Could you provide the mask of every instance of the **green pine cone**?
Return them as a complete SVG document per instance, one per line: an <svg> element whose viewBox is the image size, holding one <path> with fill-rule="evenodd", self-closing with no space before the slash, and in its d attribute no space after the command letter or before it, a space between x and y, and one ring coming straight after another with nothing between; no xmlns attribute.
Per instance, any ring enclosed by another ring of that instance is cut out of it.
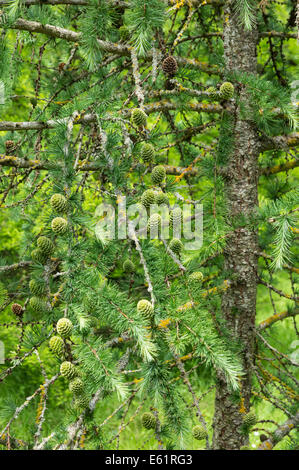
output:
<svg viewBox="0 0 299 470"><path fill-rule="evenodd" d="M141 197L141 202L144 207L148 209L149 209L151 205L155 203L155 194L153 190L149 189L144 192Z"/></svg>
<svg viewBox="0 0 299 470"><path fill-rule="evenodd" d="M53 232L60 235L64 234L67 230L68 223L67 222L64 218L60 217L57 217L53 219L51 225Z"/></svg>
<svg viewBox="0 0 299 470"><path fill-rule="evenodd" d="M72 380L69 385L69 390L73 393L77 395L82 395L84 391L84 385L82 380L78 377Z"/></svg>
<svg viewBox="0 0 299 470"><path fill-rule="evenodd" d="M37 239L37 245L40 250L46 255L50 255L54 250L54 246L51 240L48 238L44 236L42 236Z"/></svg>
<svg viewBox="0 0 299 470"><path fill-rule="evenodd" d="M86 309L90 314L90 312L94 312L98 307L98 300L95 294L90 292L87 295L84 300L84 304L86 308Z"/></svg>
<svg viewBox="0 0 299 470"><path fill-rule="evenodd" d="M61 375L69 380L73 379L75 376L76 378L77 372L76 368L71 362L67 361L65 361L61 364L60 369L60 371Z"/></svg>
<svg viewBox="0 0 299 470"><path fill-rule="evenodd" d="M64 348L64 343L62 339L58 336L52 336L49 342L49 346L52 351L59 356L60 356L63 354Z"/></svg>
<svg viewBox="0 0 299 470"><path fill-rule="evenodd" d="M139 301L137 305L137 311L143 315L144 316L148 318L152 317L154 310L152 304L148 300L144 299L143 299Z"/></svg>
<svg viewBox="0 0 299 470"><path fill-rule="evenodd" d="M174 238L170 241L169 246L170 250L174 253L178 255L179 255L183 248L184 247L182 241L176 238Z"/></svg>
<svg viewBox="0 0 299 470"><path fill-rule="evenodd" d="M142 416L141 421L142 419L142 425L147 429L155 429L156 425L156 419L153 413L149 412L145 412Z"/></svg>
<svg viewBox="0 0 299 470"><path fill-rule="evenodd" d="M234 87L232 83L228 82L225 82L221 85L220 90L220 98L224 100L226 100L231 99L234 93Z"/></svg>
<svg viewBox="0 0 299 470"><path fill-rule="evenodd" d="M128 41L126 40L130 39L130 30L126 27L128 26L123 25L118 29L120 36L120 38L124 41Z"/></svg>
<svg viewBox="0 0 299 470"><path fill-rule="evenodd" d="M149 219L148 221L147 228L148 233L151 237L155 237L159 235L159 230L161 227L161 216L158 214L152 214Z"/></svg>
<svg viewBox="0 0 299 470"><path fill-rule="evenodd" d="M74 402L74 407L80 410L86 409L89 405L89 401L86 395L82 395L77 397L76 398Z"/></svg>
<svg viewBox="0 0 299 470"><path fill-rule="evenodd" d="M205 429L200 425L197 425L193 427L192 432L194 438L198 440L202 440L206 438L207 437L207 433Z"/></svg>
<svg viewBox="0 0 299 470"><path fill-rule="evenodd" d="M35 297L30 298L29 303L30 307L37 313L41 313L48 310L47 306L43 300L42 301L39 297L33 296Z"/></svg>
<svg viewBox="0 0 299 470"><path fill-rule="evenodd" d="M134 108L136 109L133 109L131 116L133 124L137 127L139 128L144 127L146 127L147 121L147 116L143 110L139 108Z"/></svg>
<svg viewBox="0 0 299 470"><path fill-rule="evenodd" d="M98 305L98 300L95 294L90 293L85 297L84 302L84 304L88 312L93 312L97 309Z"/></svg>
<svg viewBox="0 0 299 470"><path fill-rule="evenodd" d="M61 213L66 212L67 206L67 199L61 194L57 193L53 195L52 196L50 200L50 204L53 210L54 209L56 212Z"/></svg>
<svg viewBox="0 0 299 470"><path fill-rule="evenodd" d="M217 100L219 97L219 95L215 87L212 86L207 89L208 94L209 92L210 94L210 96L212 100Z"/></svg>
<svg viewBox="0 0 299 470"><path fill-rule="evenodd" d="M123 268L124 272L131 273L133 273L135 270L135 266L133 262L131 260L127 259L128 260L125 260L123 264Z"/></svg>
<svg viewBox="0 0 299 470"><path fill-rule="evenodd" d="M257 417L254 411L250 411L244 416L243 421L244 426L249 427L253 426L257 421Z"/></svg>
<svg viewBox="0 0 299 470"><path fill-rule="evenodd" d="M159 166L154 167L152 171L151 176L153 183L157 185L161 183L164 179L166 175L166 173L165 168L161 165L157 165Z"/></svg>
<svg viewBox="0 0 299 470"><path fill-rule="evenodd" d="M47 255L44 253L38 248L36 249L35 249L31 252L31 256L32 260L38 263L43 264L45 263L47 259Z"/></svg>
<svg viewBox="0 0 299 470"><path fill-rule="evenodd" d="M37 282L36 280L32 279L31 281L30 279L29 286L30 290L34 296L41 296L44 294L45 290L45 288L43 284Z"/></svg>
<svg viewBox="0 0 299 470"><path fill-rule="evenodd" d="M70 337L72 332L73 326L72 322L67 318L62 318L58 320L56 327L58 334L64 338L68 338Z"/></svg>
<svg viewBox="0 0 299 470"><path fill-rule="evenodd" d="M170 226L173 227L178 227L181 225L182 215L181 209L178 206L171 211L170 212Z"/></svg>
<svg viewBox="0 0 299 470"><path fill-rule="evenodd" d="M159 191L156 195L155 199L155 203L158 205L162 205L164 204L168 206L169 204L169 202L167 194L166 194L161 191Z"/></svg>
<svg viewBox="0 0 299 470"><path fill-rule="evenodd" d="M153 146L149 143L145 143L142 145L141 152L141 157L145 163L151 163L154 161L155 151Z"/></svg>
<svg viewBox="0 0 299 470"><path fill-rule="evenodd" d="M191 282L202 282L203 278L203 274L200 272L194 272L191 274L190 275L188 280Z"/></svg>

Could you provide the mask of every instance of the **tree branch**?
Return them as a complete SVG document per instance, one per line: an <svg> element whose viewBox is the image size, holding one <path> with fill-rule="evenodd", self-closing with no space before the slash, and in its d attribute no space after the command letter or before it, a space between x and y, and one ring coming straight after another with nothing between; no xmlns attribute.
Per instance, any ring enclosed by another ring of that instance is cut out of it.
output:
<svg viewBox="0 0 299 470"><path fill-rule="evenodd" d="M22 262L11 264L13 265L1 266L0 269L0 274L4 272L13 271L17 269L25 267L29 267L32 263L31 261L22 261ZM1 162L0 164L1 166Z"/></svg>
<svg viewBox="0 0 299 470"><path fill-rule="evenodd" d="M64 39L71 42L78 42L81 37L81 33L77 33L77 32L56 26L51 25L47 24L42 24L38 22L34 21L27 20L22 18L18 18L10 27L12 29L20 30L24 31L41 33L53 38Z"/></svg>
<svg viewBox="0 0 299 470"><path fill-rule="evenodd" d="M283 292L279 290L258 276L258 282L274 292L280 296L294 301L297 302L299 301L299 296L293 296L289 294Z"/></svg>
<svg viewBox="0 0 299 470"><path fill-rule="evenodd" d="M41 33L53 38L62 39L72 42L80 42L82 34L71 30L47 24L42 24L38 22L27 20L23 18L18 18L10 27L11 29L22 30L24 31ZM116 54L119 56L131 56L131 47L128 45L113 43L99 39L97 41L100 49L106 52ZM179 66L189 66L203 71L210 74L215 74L220 73L218 68L215 66L211 66L205 62L201 62L196 59L190 59L179 57L175 57ZM153 53L151 49L145 56L145 60L152 60Z"/></svg>
<svg viewBox="0 0 299 470"><path fill-rule="evenodd" d="M264 168L260 169L260 174L262 175L266 175L266 176L290 170L299 166L299 159L297 160L293 160L271 167Z"/></svg>
<svg viewBox="0 0 299 470"><path fill-rule="evenodd" d="M270 438L265 441L261 443L258 450L272 450L275 445L291 432L299 423L299 411L293 418L289 419L275 430L272 434Z"/></svg>
<svg viewBox="0 0 299 470"><path fill-rule="evenodd" d="M286 150L290 147L294 147L298 145L299 145L299 132L295 132L291 134L272 137L264 137L261 141L260 152L263 152L268 150L279 149Z"/></svg>
<svg viewBox="0 0 299 470"><path fill-rule="evenodd" d="M260 32L259 34L259 38L272 37L276 37L286 39L296 39L297 37L296 33L287 33L275 31L268 31L264 32ZM223 32L219 31L215 32L210 32L204 33L194 36L189 36L185 38L183 38L180 42L182 43L188 41L193 41L198 39L205 38L217 37L223 39Z"/></svg>
<svg viewBox="0 0 299 470"><path fill-rule="evenodd" d="M258 329L261 330L265 330L263 329L267 328L277 322L289 317L295 317L298 313L299 315L299 309L295 309L294 311L288 311L288 310L278 313L275 314L269 317L258 325Z"/></svg>
<svg viewBox="0 0 299 470"><path fill-rule="evenodd" d="M67 124L69 117L57 120L39 121L25 121L21 122L7 121L0 121L0 131L22 131L39 130L55 128L59 124ZM177 110L178 108L177 103L168 102L163 100L158 102L150 103L146 106L144 108L145 113L149 114L155 112L170 110ZM216 113L221 113L223 109L221 105L216 104L196 103L189 103L190 110L197 112ZM85 114L87 115L80 116L75 120L73 124L87 124L97 122L97 116L94 114ZM123 113L123 118L129 118L132 111L127 109Z"/></svg>
<svg viewBox="0 0 299 470"><path fill-rule="evenodd" d="M45 160L38 160L19 158L20 157L2 155L0 158L0 166L39 170L50 170L59 168L58 163ZM295 160L273 167L262 169L260 171L260 175L279 173L279 172L286 171L299 166L299 160ZM169 165L165 165L166 174L178 176L182 174L190 176L195 176L199 173L197 168L190 168L176 167ZM78 161L77 170L82 171L99 171L99 163L95 161L87 163L84 161ZM1 122L0 124L0 130L1 128Z"/></svg>

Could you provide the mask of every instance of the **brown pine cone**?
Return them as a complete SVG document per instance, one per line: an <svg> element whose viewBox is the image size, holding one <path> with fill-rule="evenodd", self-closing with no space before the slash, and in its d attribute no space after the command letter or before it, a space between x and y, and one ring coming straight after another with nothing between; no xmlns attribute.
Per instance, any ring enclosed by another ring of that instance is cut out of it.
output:
<svg viewBox="0 0 299 470"><path fill-rule="evenodd" d="M171 76L174 76L177 70L177 63L174 57L170 56L167 56L162 63L162 68L165 74L167 74Z"/></svg>
<svg viewBox="0 0 299 470"><path fill-rule="evenodd" d="M15 142L12 140L8 140L5 142L6 152L8 154L12 154L15 150Z"/></svg>
<svg viewBox="0 0 299 470"><path fill-rule="evenodd" d="M165 82L165 90L171 90L175 89L176 85L173 79L171 78L167 78Z"/></svg>
<svg viewBox="0 0 299 470"><path fill-rule="evenodd" d="M22 316L23 314L23 308L20 304L14 303L11 307L12 312L17 316Z"/></svg>

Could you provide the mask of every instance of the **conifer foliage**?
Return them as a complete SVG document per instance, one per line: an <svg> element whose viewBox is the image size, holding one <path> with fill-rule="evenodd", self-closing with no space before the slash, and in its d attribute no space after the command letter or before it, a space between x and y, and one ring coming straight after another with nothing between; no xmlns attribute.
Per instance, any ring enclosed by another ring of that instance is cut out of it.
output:
<svg viewBox="0 0 299 470"><path fill-rule="evenodd" d="M254 445L263 449L299 447L294 430L299 421L296 392L298 287L298 229L296 225L298 210L298 136L295 89L296 6L294 0L259 2L244 0L223 2L219 0L75 0L61 1L9 0L1 2L0 81L4 94L0 107L0 195L1 201L0 330L6 356L0 366L0 448L5 449L117 449L121 448L198 449L246 449L258 431L262 440ZM187 223L198 232L194 212L187 216L181 209L203 205L203 243L191 249L188 235L176 232ZM125 196L127 206L135 205L143 230L137 231L130 213L124 223L122 201ZM108 237L102 223L113 208L114 236ZM162 232L168 224L168 238Z"/></svg>

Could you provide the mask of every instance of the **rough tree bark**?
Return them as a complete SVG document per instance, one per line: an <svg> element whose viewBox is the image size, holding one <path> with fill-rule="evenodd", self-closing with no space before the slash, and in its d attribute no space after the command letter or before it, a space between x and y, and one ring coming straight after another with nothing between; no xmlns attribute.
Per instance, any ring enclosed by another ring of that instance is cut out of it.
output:
<svg viewBox="0 0 299 470"><path fill-rule="evenodd" d="M241 395L243 400L238 401L227 386L224 377L218 376L216 393L214 422L213 449L237 450L246 443L246 438L241 431L243 413L239 410L243 406L248 411L250 406L251 384L251 371L254 354L254 329L256 309L257 269L257 258L255 254L258 250L257 231L245 226L239 227L232 231L225 250L225 264L224 269L233 274L233 286L224 293L222 303L222 311L232 334L241 345L244 370L244 375L241 382ZM242 120L240 116L240 109L236 106L233 123L233 135L234 145L228 156L227 167L227 178L226 182L228 209L228 224L237 221L238 216L245 216L247 223L257 207L258 164L259 144L258 134L252 123ZM224 51L227 69L231 71L241 71L253 73L256 71L256 46L258 34L256 30L245 31L234 12L233 6L235 2L229 1L225 9L224 32ZM245 90L240 89L240 100L246 105L247 96Z"/></svg>

